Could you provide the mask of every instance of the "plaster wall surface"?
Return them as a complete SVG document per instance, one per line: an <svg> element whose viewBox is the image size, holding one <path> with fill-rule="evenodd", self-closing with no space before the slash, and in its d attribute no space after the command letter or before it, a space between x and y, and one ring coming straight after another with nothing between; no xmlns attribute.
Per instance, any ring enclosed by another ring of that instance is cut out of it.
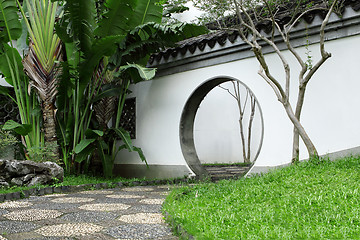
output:
<svg viewBox="0 0 360 240"><path fill-rule="evenodd" d="M10 87L11 85L7 83L5 79L1 77L0 78L0 86L3 86Z"/></svg>
<svg viewBox="0 0 360 240"><path fill-rule="evenodd" d="M225 82L214 88L208 93L199 106L194 123L194 141L197 154L201 163L243 163L248 156L248 137L250 131L250 154L249 158L252 162L256 157L258 151L261 147L262 135L263 131L261 110L251 94L247 89L247 87L240 82L230 82ZM238 99L241 106L241 110L243 114L241 122L244 139L242 141L240 128L240 112L238 104ZM251 104L255 105L251 126L250 121L252 110ZM245 158L243 151L243 144L245 152ZM249 124L252 130L249 131ZM235 86L236 94L234 90Z"/></svg>
<svg viewBox="0 0 360 240"><path fill-rule="evenodd" d="M255 165L260 166L274 166L289 163L291 158L292 144L292 125L283 108L270 87L258 74L259 66L255 58L247 58L241 60L160 77L148 82L143 82L133 86L133 93L130 97L136 97L137 107L137 138L133 140L133 144L142 148L150 165L187 165L181 150L179 134L180 119L185 103L193 91L203 83L215 77L224 76L235 78L243 82L253 91L262 109L264 120L264 137L262 149ZM320 155L359 146L360 120L360 97L358 93L360 86L358 67L360 60L360 36L354 36L326 42L326 50L332 53L332 57L324 64L309 83L302 114L302 123L316 146ZM285 56L289 59L292 74L291 99L292 103L296 103L297 91L297 73L299 69L295 60L289 53L284 51ZM281 64L275 53L265 55L273 74L283 83L284 72ZM123 150L118 156L115 164L142 164L136 153L129 153ZM315 62L319 56L318 45L311 45L308 50L303 47L299 50L304 54L308 51ZM307 158L307 153L305 147L301 146L301 158ZM211 152L215 149L207 149Z"/></svg>

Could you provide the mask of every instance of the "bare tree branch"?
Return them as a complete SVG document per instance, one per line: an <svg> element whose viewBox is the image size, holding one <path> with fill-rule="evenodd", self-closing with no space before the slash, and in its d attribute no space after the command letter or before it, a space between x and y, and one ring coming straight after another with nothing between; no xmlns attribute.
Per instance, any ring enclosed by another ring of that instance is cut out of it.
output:
<svg viewBox="0 0 360 240"><path fill-rule="evenodd" d="M333 12L334 8L338 1L339 0L335 0L332 4L325 18L322 23L320 30L320 50L322 58L318 61L305 77L301 83L302 84L307 84L316 71L317 71L326 60L331 57L331 54L325 51L325 28L328 22L330 17Z"/></svg>
<svg viewBox="0 0 360 240"><path fill-rule="evenodd" d="M289 28L288 28L285 30L286 32L287 33L291 31L292 29L300 19L310 12L317 10L327 10L326 8L322 7L316 7L318 8L313 8L306 10L299 15L293 22L292 20L292 23Z"/></svg>
<svg viewBox="0 0 360 240"><path fill-rule="evenodd" d="M288 100L288 96L284 91L281 85L276 79L276 78L272 76L270 72L267 64L264 57L262 51L261 53L261 49L253 48L253 51L261 66L261 70L259 71L259 75L263 77L266 81L268 81L272 82L271 86L274 88L275 86L276 90L275 93L276 93L278 97L280 102L283 102ZM266 75L266 78L264 78L263 73L267 74Z"/></svg>
<svg viewBox="0 0 360 240"><path fill-rule="evenodd" d="M279 91L278 87L273 83L274 82L270 80L266 74L265 76L263 69L261 68L258 72L259 75L272 87L277 97L280 102L283 102L283 98L280 92Z"/></svg>
<svg viewBox="0 0 360 240"><path fill-rule="evenodd" d="M229 89L226 88L221 86L222 85L219 85L217 86L228 92L233 98L237 99L237 97L233 94L231 93Z"/></svg>

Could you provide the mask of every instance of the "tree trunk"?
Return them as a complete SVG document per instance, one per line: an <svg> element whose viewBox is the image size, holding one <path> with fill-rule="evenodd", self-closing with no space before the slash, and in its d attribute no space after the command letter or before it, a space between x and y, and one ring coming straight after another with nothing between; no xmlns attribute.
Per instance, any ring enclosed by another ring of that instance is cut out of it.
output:
<svg viewBox="0 0 360 240"><path fill-rule="evenodd" d="M242 144L243 145L242 148L243 155L244 161L245 163L249 163L249 159L247 158L246 149L246 145L245 138L243 130L243 126L242 122L243 116L241 116L239 120L240 129L240 133Z"/></svg>
<svg viewBox="0 0 360 240"><path fill-rule="evenodd" d="M298 98L296 107L295 116L298 120L300 122L301 113L305 95L306 85L302 85L304 86L300 86L299 89ZM294 125L293 136L293 148L292 159L292 163L299 161L299 133L296 127Z"/></svg>
<svg viewBox="0 0 360 240"><path fill-rule="evenodd" d="M297 130L305 145L308 151L309 157L310 158L314 157L318 157L318 153L314 145L303 127L300 122L296 117L288 101L287 101L283 103L283 105L285 109L287 114L294 126Z"/></svg>
<svg viewBox="0 0 360 240"><path fill-rule="evenodd" d="M57 141L56 131L55 114L55 108L52 102L43 101L43 121L45 145L45 147L48 147L54 154L53 161L58 161L59 159L59 151Z"/></svg>
<svg viewBox="0 0 360 240"><path fill-rule="evenodd" d="M252 125L255 113L255 109L256 105L255 97L251 94L250 94L251 112L248 128L248 142L247 155L248 161L250 164L251 160L251 141Z"/></svg>

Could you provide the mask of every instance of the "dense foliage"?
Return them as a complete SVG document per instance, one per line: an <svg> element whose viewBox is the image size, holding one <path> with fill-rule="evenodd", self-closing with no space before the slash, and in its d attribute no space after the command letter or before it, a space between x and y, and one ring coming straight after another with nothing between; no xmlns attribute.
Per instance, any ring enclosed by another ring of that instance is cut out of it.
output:
<svg viewBox="0 0 360 240"><path fill-rule="evenodd" d="M129 133L120 127L120 120L125 99L128 93L129 85L151 79L155 74L155 69L148 69L144 67L151 53L155 52L166 46L171 46L178 41L204 32L206 28L184 24L165 25L161 23L163 12L162 6L155 0L70 0L66 1L38 0L28 0L21 2L14 0L0 0L0 28L0 51L1 56L0 70L8 83L14 87L16 97L12 98L18 105L22 123L11 121L6 123L3 129L13 131L22 136L22 142L25 147L25 157L31 159L34 148L43 153L54 153L56 162L60 157L67 172L79 172L88 171L90 164L97 160L102 162L104 176L111 177L114 162L117 152L124 149L138 152L141 160L146 161L141 149L132 145ZM26 51L20 55L13 44L18 39L18 46ZM0 93L10 96L5 88L0 87ZM117 146L117 140L122 140L123 145ZM114 124L109 124L111 117L115 119ZM23 67L27 71L25 76Z"/></svg>

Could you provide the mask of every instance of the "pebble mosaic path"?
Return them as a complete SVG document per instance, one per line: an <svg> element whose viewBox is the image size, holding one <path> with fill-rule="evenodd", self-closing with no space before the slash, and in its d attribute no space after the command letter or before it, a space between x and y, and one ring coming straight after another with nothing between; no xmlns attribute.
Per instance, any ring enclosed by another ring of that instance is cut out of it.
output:
<svg viewBox="0 0 360 240"><path fill-rule="evenodd" d="M65 194L54 194L43 196L32 196L26 199L11 201L0 203L0 240L68 240L72 239L87 240L95 239L98 240L119 239L124 240L147 239L174 240L179 238L172 235L171 229L164 221L161 211L162 204L171 187L171 186L139 186L135 187L127 187L115 189L110 189L87 191Z"/></svg>

